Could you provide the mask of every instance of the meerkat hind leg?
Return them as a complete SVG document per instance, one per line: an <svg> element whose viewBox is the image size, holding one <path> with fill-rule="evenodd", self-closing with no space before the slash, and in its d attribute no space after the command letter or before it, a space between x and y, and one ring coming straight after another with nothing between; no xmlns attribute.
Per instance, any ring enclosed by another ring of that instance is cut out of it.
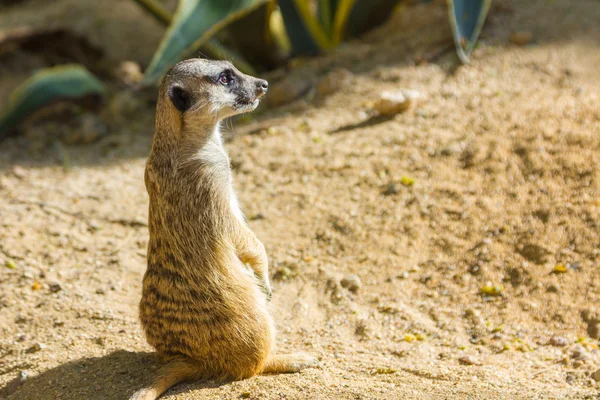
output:
<svg viewBox="0 0 600 400"><path fill-rule="evenodd" d="M131 396L129 400L156 400L160 395L173 386L181 382L198 379L202 376L200 368L191 361L181 357L169 361L159 369L151 384L144 388L139 390Z"/></svg>
<svg viewBox="0 0 600 400"><path fill-rule="evenodd" d="M304 353L295 353L291 354L276 354L271 356L267 361L263 369L262 373L268 374L287 373L293 373L298 372L306 368L315 367L319 364L318 360L312 356Z"/></svg>

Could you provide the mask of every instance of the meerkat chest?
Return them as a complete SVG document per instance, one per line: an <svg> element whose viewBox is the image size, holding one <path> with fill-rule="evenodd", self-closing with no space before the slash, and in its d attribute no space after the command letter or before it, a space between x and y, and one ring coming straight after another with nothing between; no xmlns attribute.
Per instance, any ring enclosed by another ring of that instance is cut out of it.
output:
<svg viewBox="0 0 600 400"><path fill-rule="evenodd" d="M244 220L244 216L240 208L236 194L233 188L233 186L230 182L229 189L229 204L231 211L239 220L243 222Z"/></svg>
<svg viewBox="0 0 600 400"><path fill-rule="evenodd" d="M222 139L217 126L211 138L200 151L198 157L207 165L209 165L212 172L212 177L226 184L220 188L225 188L231 213L243 223L244 217L239 205L237 197L233 187L232 176L229 157L223 145Z"/></svg>

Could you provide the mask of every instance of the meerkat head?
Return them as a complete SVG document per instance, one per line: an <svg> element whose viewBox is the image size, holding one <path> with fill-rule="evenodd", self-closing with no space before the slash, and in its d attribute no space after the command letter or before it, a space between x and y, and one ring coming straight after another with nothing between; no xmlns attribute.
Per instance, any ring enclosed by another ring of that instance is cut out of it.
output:
<svg viewBox="0 0 600 400"><path fill-rule="evenodd" d="M173 112L181 115L181 121L183 125L199 120L218 121L234 115L252 111L258 106L260 97L266 93L268 88L268 82L242 73L238 70L228 61L215 61L203 59L189 59L176 64L165 76L161 85L160 96L169 102Z"/></svg>

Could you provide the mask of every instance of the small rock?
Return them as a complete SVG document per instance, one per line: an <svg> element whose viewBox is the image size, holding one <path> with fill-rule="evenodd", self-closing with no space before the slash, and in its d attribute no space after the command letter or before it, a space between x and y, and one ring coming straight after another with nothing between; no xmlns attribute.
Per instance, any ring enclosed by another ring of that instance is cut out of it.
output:
<svg viewBox="0 0 600 400"><path fill-rule="evenodd" d="M27 177L27 170L21 166L15 165L12 170L12 174L17 178L19 179L23 179Z"/></svg>
<svg viewBox="0 0 600 400"><path fill-rule="evenodd" d="M360 278L356 275L352 274L345 276L341 281L341 286L353 293L357 293L360 289L362 285Z"/></svg>
<svg viewBox="0 0 600 400"><path fill-rule="evenodd" d="M397 275L397 278L400 279L408 279L409 277L409 272L407 271L403 271L401 274Z"/></svg>
<svg viewBox="0 0 600 400"><path fill-rule="evenodd" d="M62 286L61 285L59 282L49 282L48 285L50 292L55 293L56 293L62 290Z"/></svg>
<svg viewBox="0 0 600 400"><path fill-rule="evenodd" d="M566 338L559 336L554 336L549 340L549 344L553 346L560 347L568 346L569 342Z"/></svg>
<svg viewBox="0 0 600 400"><path fill-rule="evenodd" d="M366 337L369 336L370 330L365 320L361 318L358 322L355 329L355 334L362 337Z"/></svg>
<svg viewBox="0 0 600 400"><path fill-rule="evenodd" d="M36 343L30 347L26 350L26 353L35 353L42 350L46 348L46 345L45 345L41 343Z"/></svg>
<svg viewBox="0 0 600 400"><path fill-rule="evenodd" d="M595 321L600 322L600 312L594 309L586 309L581 312L581 317L585 322L590 323L590 322Z"/></svg>
<svg viewBox="0 0 600 400"><path fill-rule="evenodd" d="M391 315L399 314L400 312L400 310L396 307L392 305L383 304L383 305L378 306L378 310L380 313L387 314L393 314Z"/></svg>
<svg viewBox="0 0 600 400"><path fill-rule="evenodd" d="M405 94L404 91L397 91L393 92L387 91L381 92L381 94L379 99L373 104L373 108L381 115L386 116L392 116L402 112L406 110L410 107L412 103L412 99Z"/></svg>
<svg viewBox="0 0 600 400"><path fill-rule="evenodd" d="M557 284L552 284L547 288L546 292L551 293L559 293L560 291L560 286Z"/></svg>
<svg viewBox="0 0 600 400"><path fill-rule="evenodd" d="M28 336L26 334L22 334L17 337L17 342L23 342L27 340Z"/></svg>
<svg viewBox="0 0 600 400"><path fill-rule="evenodd" d="M600 321L594 321L596 322L592 322L588 323L587 332L590 338L596 339L600 339Z"/></svg>
<svg viewBox="0 0 600 400"><path fill-rule="evenodd" d="M102 288L100 288L96 290L96 294L104 295L105 294L105 290Z"/></svg>
<svg viewBox="0 0 600 400"><path fill-rule="evenodd" d="M382 194L387 196L396 194L399 192L397 187L394 183L390 183L387 187L382 193Z"/></svg>
<svg viewBox="0 0 600 400"><path fill-rule="evenodd" d="M582 346L578 344L574 346L570 357L575 360L582 360L586 358L587 357L587 353L586 349Z"/></svg>
<svg viewBox="0 0 600 400"><path fill-rule="evenodd" d="M255 220L260 220L265 219L265 217L263 213L258 213L250 216L249 219L254 221Z"/></svg>
<svg viewBox="0 0 600 400"><path fill-rule="evenodd" d="M469 142L464 148L461 153L459 158L462 164L462 167L466 169L474 166L478 164L484 160L485 155L480 146L473 142Z"/></svg>
<svg viewBox="0 0 600 400"><path fill-rule="evenodd" d="M468 268L468 272L472 275L476 276L481 275L484 269L484 266L482 262L480 261L478 261L472 265Z"/></svg>
<svg viewBox="0 0 600 400"><path fill-rule="evenodd" d="M469 356L464 356L459 358L458 360L461 364L466 365L479 365L478 361L477 360L474 356L468 355Z"/></svg>
<svg viewBox="0 0 600 400"><path fill-rule="evenodd" d="M511 43L521 46L525 46L531 42L533 38L533 34L531 32L523 31L518 31L520 32L515 32L511 35L509 39Z"/></svg>
<svg viewBox="0 0 600 400"><path fill-rule="evenodd" d="M120 63L118 67L113 71L114 76L126 85L131 86L141 82L143 75L141 68L138 64L132 61L125 61Z"/></svg>
<svg viewBox="0 0 600 400"><path fill-rule="evenodd" d="M599 369L593 373L591 377L597 382L600 382L600 369Z"/></svg>
<svg viewBox="0 0 600 400"><path fill-rule="evenodd" d="M17 391L20 386L26 381L29 375L27 371L20 371L18 376L7 384L1 392L0 390L0 397L9 396Z"/></svg>

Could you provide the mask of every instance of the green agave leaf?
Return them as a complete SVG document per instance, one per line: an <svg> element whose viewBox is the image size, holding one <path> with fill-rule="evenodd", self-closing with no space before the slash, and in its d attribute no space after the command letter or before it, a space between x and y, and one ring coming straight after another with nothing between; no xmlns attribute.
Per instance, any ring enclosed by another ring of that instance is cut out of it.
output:
<svg viewBox="0 0 600 400"><path fill-rule="evenodd" d="M248 74L253 74L256 72L253 68L242 56L222 45L219 41L214 38L210 38L202 47L202 52L208 56L217 59L235 60L235 63L239 70ZM172 22L173 17L167 9L159 2L155 0L133 0L136 2L153 16L157 20L167 26ZM273 2L276 0L271 0L269 1Z"/></svg>
<svg viewBox="0 0 600 400"><path fill-rule="evenodd" d="M42 70L31 77L12 92L5 110L0 117L0 139L8 135L8 131L14 127L29 114L43 106L57 100L72 99L78 98L88 95L100 95L104 93L104 85L81 65L63 65Z"/></svg>
<svg viewBox="0 0 600 400"><path fill-rule="evenodd" d="M332 37L333 29L333 23L335 12L337 8L337 4L340 0L318 0L318 13L319 21L329 36Z"/></svg>
<svg viewBox="0 0 600 400"><path fill-rule="evenodd" d="M310 2L305 0L279 0L278 3L293 50L294 55L313 55L318 53L323 50L327 50L334 47L333 41L319 20L321 17L312 14L310 7Z"/></svg>
<svg viewBox="0 0 600 400"><path fill-rule="evenodd" d="M491 4L491 0L447 0L448 10L458 56L463 63L469 63L469 57L476 43L484 23Z"/></svg>
<svg viewBox="0 0 600 400"><path fill-rule="evenodd" d="M151 84L159 80L173 64L190 55L208 41L211 36L225 26L261 5L265 0L180 0L171 24L167 30L165 35L149 66L145 72L144 83Z"/></svg>

